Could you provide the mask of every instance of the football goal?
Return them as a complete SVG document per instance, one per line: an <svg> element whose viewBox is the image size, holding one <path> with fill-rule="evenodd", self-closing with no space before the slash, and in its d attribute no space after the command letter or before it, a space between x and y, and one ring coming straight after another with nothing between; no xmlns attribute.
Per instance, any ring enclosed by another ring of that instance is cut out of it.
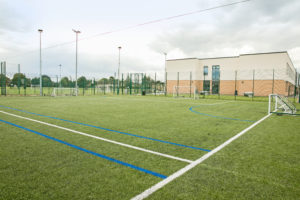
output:
<svg viewBox="0 0 300 200"><path fill-rule="evenodd" d="M289 114L291 115L296 114L297 110L295 106L292 102L289 101L289 99L282 95L274 94L270 94L269 97L269 104L268 113L285 114Z"/></svg>
<svg viewBox="0 0 300 200"><path fill-rule="evenodd" d="M53 88L53 91L51 96L55 96L53 97L60 96L76 96L77 93L78 95L78 88L76 91L76 88Z"/></svg>
<svg viewBox="0 0 300 200"><path fill-rule="evenodd" d="M197 91L195 86L174 86L173 89L173 97L176 98L187 98L196 99L198 95Z"/></svg>

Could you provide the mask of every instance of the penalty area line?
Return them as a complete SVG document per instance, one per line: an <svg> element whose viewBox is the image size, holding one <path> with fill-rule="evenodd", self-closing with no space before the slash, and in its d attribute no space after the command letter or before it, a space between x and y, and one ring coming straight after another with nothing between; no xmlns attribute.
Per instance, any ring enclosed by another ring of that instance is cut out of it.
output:
<svg viewBox="0 0 300 200"><path fill-rule="evenodd" d="M3 111L0 110L0 114L1 113L19 118L35 122L49 126L64 130L71 132L89 137L107 142L115 144L129 148L145 152L157 155L168 158L181 161L183 162L192 163L193 161L187 159L181 158L174 156L158 152L131 145L104 138L93 135L92 135L78 131L67 128L52 124L37 120L21 116L10 113Z"/></svg>
<svg viewBox="0 0 300 200"><path fill-rule="evenodd" d="M208 153L198 159L190 164L174 173L167 178L162 181L159 182L153 186L141 193L131 199L132 200L141 200L148 197L149 196L153 193L160 189L172 181L181 176L202 162L216 153L235 140L244 134L263 121L268 118L272 114L267 115L248 127L239 133L229 139Z"/></svg>

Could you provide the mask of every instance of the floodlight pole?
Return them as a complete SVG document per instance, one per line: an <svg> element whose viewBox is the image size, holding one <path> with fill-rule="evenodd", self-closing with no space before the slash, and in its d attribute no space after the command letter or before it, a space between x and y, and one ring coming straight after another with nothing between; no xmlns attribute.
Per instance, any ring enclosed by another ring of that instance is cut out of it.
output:
<svg viewBox="0 0 300 200"><path fill-rule="evenodd" d="M119 53L118 66L118 88L117 93L119 96L119 92L120 88L119 90L120 83L119 85L120 79L120 52L122 47L120 46L117 48L119 49Z"/></svg>
<svg viewBox="0 0 300 200"><path fill-rule="evenodd" d="M76 96L78 96L78 93L77 86L78 88L77 83L77 78L78 64L78 34L80 33L82 33L78 30L71 29L74 30L72 31L76 33L76 67L75 72L76 70L75 75L75 85L76 91L75 89L76 93Z"/></svg>
<svg viewBox="0 0 300 200"><path fill-rule="evenodd" d="M165 96L167 92L167 87L166 89L167 85L167 77L166 66L167 54L168 53L164 52L165 58L165 65L164 63L165 67L164 73L165 72L164 74L165 78Z"/></svg>
<svg viewBox="0 0 300 200"><path fill-rule="evenodd" d="M42 56L41 41L41 37L43 30L42 29L38 29L38 30L40 34L40 96L44 95L43 94L42 89Z"/></svg>

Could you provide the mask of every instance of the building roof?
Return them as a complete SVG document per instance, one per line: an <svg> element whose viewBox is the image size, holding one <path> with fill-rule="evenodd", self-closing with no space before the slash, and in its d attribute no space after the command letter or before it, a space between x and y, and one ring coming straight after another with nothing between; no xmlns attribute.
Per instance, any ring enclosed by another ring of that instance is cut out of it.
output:
<svg viewBox="0 0 300 200"><path fill-rule="evenodd" d="M275 54L288 53L287 51L279 51L277 52L269 52L259 53L245 54L240 54L240 56L254 55L270 54Z"/></svg>
<svg viewBox="0 0 300 200"><path fill-rule="evenodd" d="M285 53L289 54L288 53L287 51L279 51L277 52L269 52L259 53L245 54L241 54L237 56L232 56L222 57L218 57L202 58L195 58L197 57L192 58L188 58L174 59L170 59L166 61L169 61L185 60L192 59L204 60L211 59L217 59L232 58L237 58L241 56L259 55L268 54L278 54Z"/></svg>

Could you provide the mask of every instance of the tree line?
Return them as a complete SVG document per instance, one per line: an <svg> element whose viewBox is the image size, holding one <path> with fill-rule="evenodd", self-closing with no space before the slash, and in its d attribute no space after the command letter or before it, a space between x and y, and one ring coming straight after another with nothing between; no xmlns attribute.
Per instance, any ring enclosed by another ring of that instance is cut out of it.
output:
<svg viewBox="0 0 300 200"><path fill-rule="evenodd" d="M28 78L25 74L19 73L15 73L12 79L2 74L0 74L0 82L1 86L3 86L4 82L6 86L13 87L24 87L39 86L40 84L40 77ZM42 86L45 87L75 87L75 81L68 77L63 77L59 80L53 81L50 77L46 75L42 75ZM97 84L101 85L106 84L116 84L118 80L114 78L116 77L111 76L108 78L103 78L99 80L96 83L96 81L92 79L88 79L84 76L82 76L78 78L77 83L78 87L82 88L91 87L95 86ZM137 81L132 77L128 76L119 82L123 81L123 86L127 86L133 83L133 82L137 83ZM149 76L143 76L142 80L146 82L149 84L153 84L156 82ZM158 84L162 83L160 81L156 81L157 85ZM139 80L139 84L143 84L141 80Z"/></svg>

